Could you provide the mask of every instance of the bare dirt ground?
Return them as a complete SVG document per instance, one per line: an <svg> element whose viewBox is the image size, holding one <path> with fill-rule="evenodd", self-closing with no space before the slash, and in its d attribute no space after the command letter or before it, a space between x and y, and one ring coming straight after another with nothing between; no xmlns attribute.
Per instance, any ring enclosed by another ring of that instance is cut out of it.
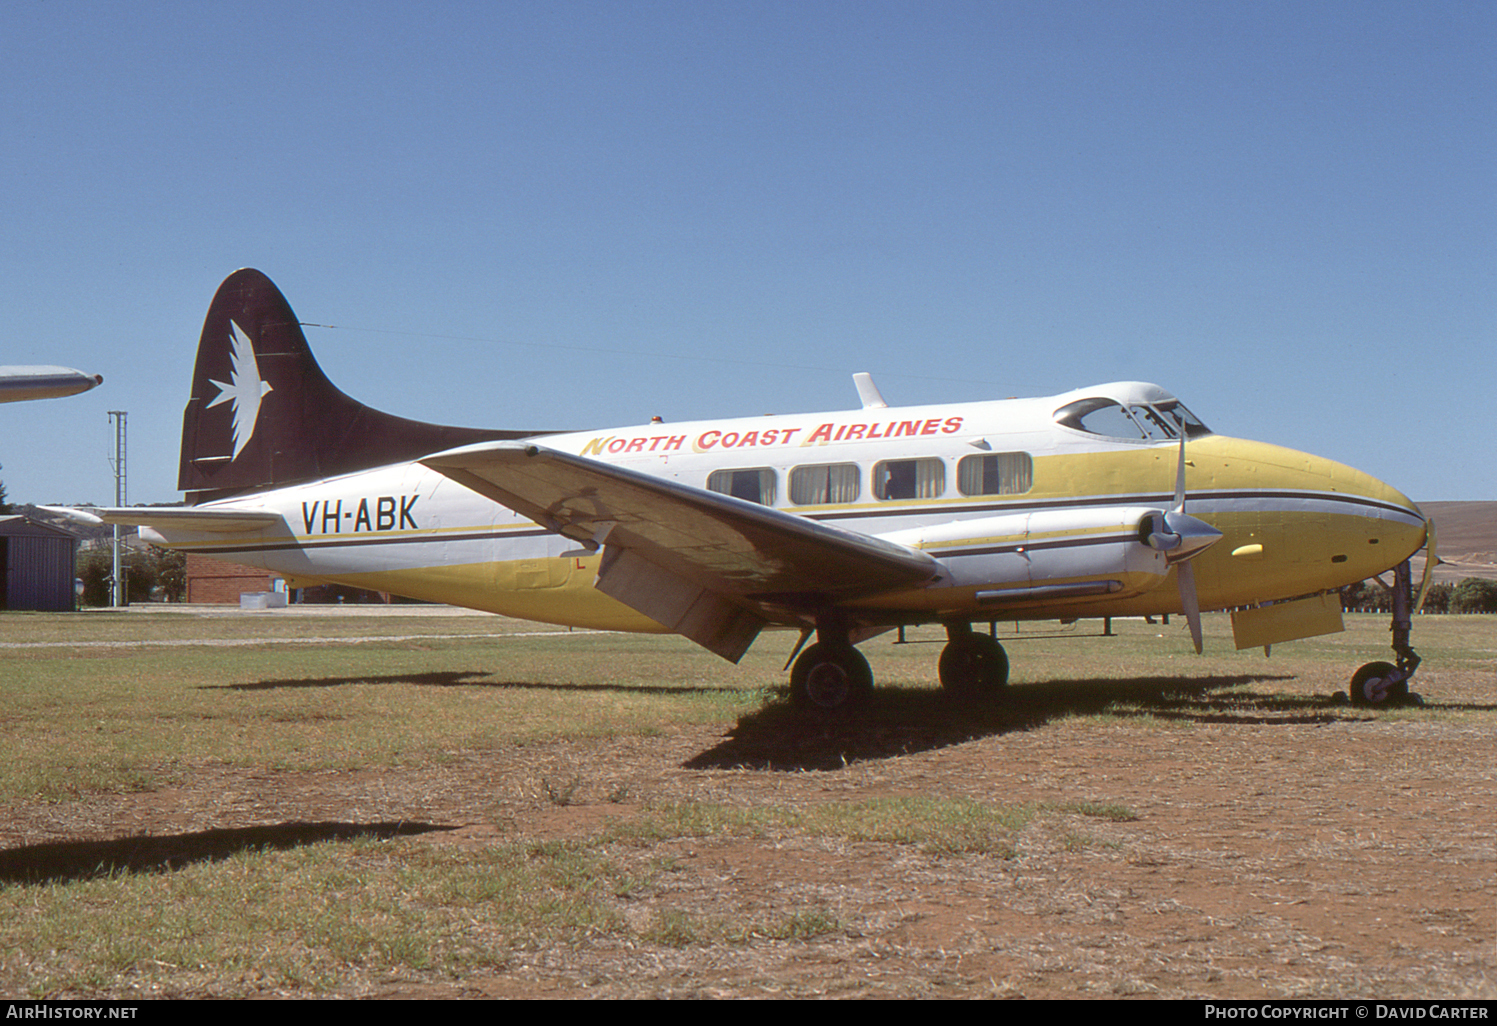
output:
<svg viewBox="0 0 1497 1026"><path fill-rule="evenodd" d="M632 922L672 909L710 920L823 907L835 914L839 928L808 939L651 946L610 936L516 955L509 967L452 982L411 978L350 982L349 996L416 997L1160 997L1164 998L1497 997L1497 770L1490 730L1464 725L1460 716L1354 714L1332 704L1284 705L1264 694L1217 703L1207 687L1178 704L1163 703L1139 718L1064 716L967 738L925 725L812 724L796 729L690 728L665 736L515 747L432 768L309 774L198 767L172 790L13 810L5 844L76 836L81 821L100 839L152 835L184 842L209 828L406 821L442 827L390 844L479 846L522 837L579 838L651 801L696 800L750 808L927 794L1006 803L1104 802L1124 805L1137 815L1130 822L1054 814L1021 831L1014 856L927 854L911 844L863 843L789 835L690 838L610 851L610 858L671 863L650 891L619 899ZM578 782L565 805L544 787L546 781Z"/></svg>

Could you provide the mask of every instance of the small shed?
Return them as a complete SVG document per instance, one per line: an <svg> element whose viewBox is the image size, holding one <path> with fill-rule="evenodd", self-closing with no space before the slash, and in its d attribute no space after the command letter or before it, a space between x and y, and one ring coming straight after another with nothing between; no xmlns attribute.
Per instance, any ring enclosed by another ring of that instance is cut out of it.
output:
<svg viewBox="0 0 1497 1026"><path fill-rule="evenodd" d="M77 538L69 533L18 515L0 516L0 610L70 611L76 608L75 590Z"/></svg>

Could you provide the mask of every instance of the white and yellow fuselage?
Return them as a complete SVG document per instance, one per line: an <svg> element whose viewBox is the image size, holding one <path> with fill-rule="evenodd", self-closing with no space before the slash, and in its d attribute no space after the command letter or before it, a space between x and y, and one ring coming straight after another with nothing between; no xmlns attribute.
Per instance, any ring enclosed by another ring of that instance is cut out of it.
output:
<svg viewBox="0 0 1497 1026"><path fill-rule="evenodd" d="M1167 555L1139 542L1139 516L1169 507L1176 489L1179 443L1166 432L1100 430L1058 420L1056 414L1084 396L1110 396L1123 406L1171 403L1174 399L1153 386L1123 383L1049 398L661 424L537 438L547 449L697 489L726 493L815 521L922 551L940 563L941 573L916 585L846 598L839 603L868 626L927 621L1119 616L1179 612L1181 603ZM226 499L200 507L276 514L261 527L229 533L157 525L155 541L282 573L292 586L315 582L338 583L554 623L605 629L661 631L669 628L596 589L600 552L510 509L420 462L412 461ZM1189 512L1222 535L1192 560L1201 610L1241 607L1323 593L1372 576L1408 558L1424 543L1426 523L1418 508L1394 488L1342 464L1275 446L1202 432L1186 444L1184 483Z"/></svg>

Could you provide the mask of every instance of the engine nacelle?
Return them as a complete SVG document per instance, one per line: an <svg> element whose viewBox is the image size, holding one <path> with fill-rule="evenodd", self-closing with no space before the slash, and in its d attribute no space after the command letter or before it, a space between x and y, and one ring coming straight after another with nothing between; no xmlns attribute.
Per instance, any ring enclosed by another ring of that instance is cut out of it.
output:
<svg viewBox="0 0 1497 1026"><path fill-rule="evenodd" d="M924 550L941 562L947 570L938 587L976 587L978 602L991 605L1082 598L1094 595L1131 596L1157 587L1169 573L1168 553L1150 544L1150 533L1157 534L1166 514L1158 508L1107 506L1025 512L957 521L883 535L888 540Z"/></svg>

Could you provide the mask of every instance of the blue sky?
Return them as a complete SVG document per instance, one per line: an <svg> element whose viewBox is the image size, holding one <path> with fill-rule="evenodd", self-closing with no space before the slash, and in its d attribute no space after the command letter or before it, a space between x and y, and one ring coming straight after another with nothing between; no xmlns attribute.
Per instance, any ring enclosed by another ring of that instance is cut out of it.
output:
<svg viewBox="0 0 1497 1026"><path fill-rule="evenodd" d="M573 428L856 407L850 373L868 369L892 404L1042 395L1116 378L1154 381L1177 393L1215 430L1312 451L1362 468L1421 500L1497 499L1492 421L1497 317L1497 6L1484 2L789 2L177 3L8 0L0 6L3 364L58 363L106 375L104 387L71 399L0 406L0 474L14 502L113 502L109 410L128 410L130 502L174 501L179 426L202 316L220 280L239 266L257 266L281 286L307 329L323 368L350 395L401 416L484 427Z"/></svg>

